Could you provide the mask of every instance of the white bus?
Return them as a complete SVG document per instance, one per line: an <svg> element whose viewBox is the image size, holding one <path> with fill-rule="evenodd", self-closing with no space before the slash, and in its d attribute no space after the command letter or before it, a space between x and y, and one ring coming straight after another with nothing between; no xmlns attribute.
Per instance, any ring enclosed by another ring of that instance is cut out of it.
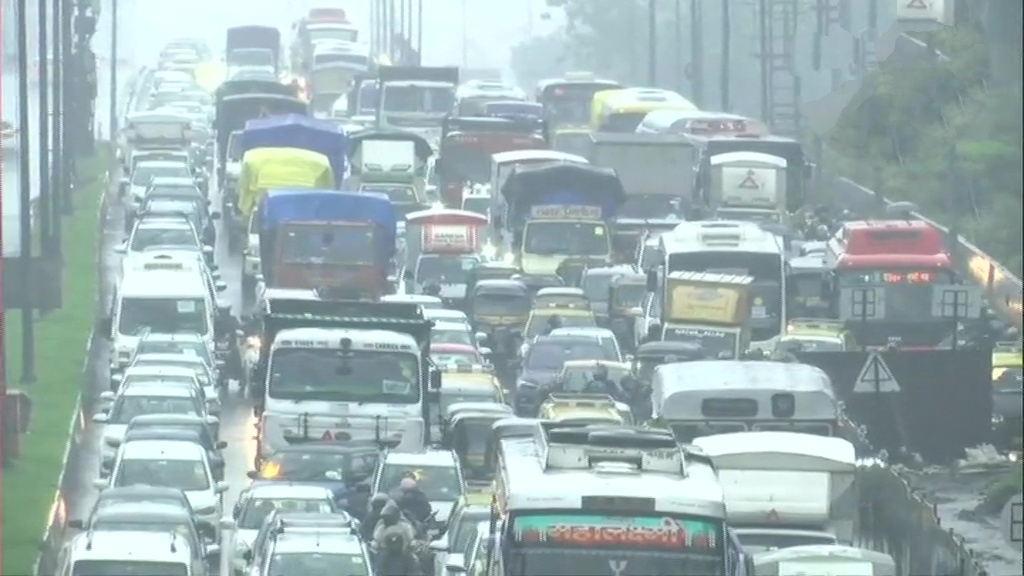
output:
<svg viewBox="0 0 1024 576"><path fill-rule="evenodd" d="M636 576L644 574L669 574L691 576L738 574L745 565L739 546L726 527L724 495L709 457L679 446L669 433L603 424L587 426L542 421L530 426L503 426L496 425L498 466L492 522L496 536L487 566L490 576L563 574Z"/></svg>
<svg viewBox="0 0 1024 576"><path fill-rule="evenodd" d="M680 223L671 233L660 236L660 250L663 256L664 274L687 271L745 275L753 277L750 318L751 347L772 351L775 341L784 331L786 323L786 251L783 239L752 222L724 221L701 221Z"/></svg>

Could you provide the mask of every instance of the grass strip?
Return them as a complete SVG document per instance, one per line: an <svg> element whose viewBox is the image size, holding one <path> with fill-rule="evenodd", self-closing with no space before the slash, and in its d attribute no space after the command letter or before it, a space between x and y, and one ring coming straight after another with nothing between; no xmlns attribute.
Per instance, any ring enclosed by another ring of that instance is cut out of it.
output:
<svg viewBox="0 0 1024 576"><path fill-rule="evenodd" d="M3 575L31 575L58 486L64 451L68 438L68 424L75 410L83 379L82 369L86 343L95 321L95 303L98 287L96 252L99 240L99 229L96 218L104 191L103 176L112 162L111 148L97 145L96 155L78 162L79 186L75 191L75 214L64 219L63 242L64 267L63 278L63 308L50 313L36 324L36 383L23 385L34 403L28 432L23 438L21 455L2 476L2 501ZM22 370L21 353L21 311L12 311L4 316L8 383L10 387L17 389Z"/></svg>

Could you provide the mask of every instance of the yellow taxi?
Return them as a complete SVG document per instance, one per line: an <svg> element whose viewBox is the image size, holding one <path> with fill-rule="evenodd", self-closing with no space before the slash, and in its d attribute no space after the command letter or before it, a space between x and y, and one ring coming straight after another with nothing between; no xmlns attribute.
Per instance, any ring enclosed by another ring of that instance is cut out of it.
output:
<svg viewBox="0 0 1024 576"><path fill-rule="evenodd" d="M596 327L597 323L595 315L587 301L579 302L557 302L553 301L546 303L535 303L529 315L523 331L523 342L529 342L538 336L543 335L549 331L549 322L551 318L557 316L560 321L558 327L572 328L585 327Z"/></svg>
<svg viewBox="0 0 1024 576"><path fill-rule="evenodd" d="M497 377L486 366L461 364L453 366L441 366L442 372L442 383L439 395L440 414L445 414L448 408L454 404L467 402L482 403L492 402L501 404L505 404L506 400L504 392Z"/></svg>
<svg viewBox="0 0 1024 576"><path fill-rule="evenodd" d="M551 148L557 151L586 157L590 156L591 141L590 137L591 133L590 127L586 125L562 125L554 130L552 137Z"/></svg>
<svg viewBox="0 0 1024 576"><path fill-rule="evenodd" d="M838 352L855 351L860 350L853 335L841 321L822 319L801 319L797 318L790 321L787 325L786 333L778 340L775 350L776 354L787 352Z"/></svg>
<svg viewBox="0 0 1024 576"><path fill-rule="evenodd" d="M566 394L552 393L539 407L539 418L553 421L592 424L632 424L632 416L629 408L616 402L611 396L599 394L578 394L574 393Z"/></svg>

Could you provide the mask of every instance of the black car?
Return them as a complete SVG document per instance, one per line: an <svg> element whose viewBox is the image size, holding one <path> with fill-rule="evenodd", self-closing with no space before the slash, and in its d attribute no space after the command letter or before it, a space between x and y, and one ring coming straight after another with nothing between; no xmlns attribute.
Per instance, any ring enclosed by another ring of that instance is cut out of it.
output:
<svg viewBox="0 0 1024 576"><path fill-rule="evenodd" d="M562 369L565 362L576 360L591 360L618 361L596 338L572 335L538 336L530 345L520 362L514 397L514 407L518 416L533 417L547 395L550 386Z"/></svg>
<svg viewBox="0 0 1024 576"><path fill-rule="evenodd" d="M280 449L267 459L259 471L249 471L249 477L255 480L268 481L299 482L303 484L322 485L331 489L340 507L347 508L350 493L355 491L356 487L369 481L375 471L380 455L379 447L375 441L355 441L333 442L322 441L297 444Z"/></svg>
<svg viewBox="0 0 1024 576"><path fill-rule="evenodd" d="M216 539L216 530L207 524L200 524L187 510L173 504L146 502L123 502L102 507L91 516L87 525L77 522L72 527L89 530L116 531L139 531L172 533L188 541L197 561L212 561L221 551Z"/></svg>

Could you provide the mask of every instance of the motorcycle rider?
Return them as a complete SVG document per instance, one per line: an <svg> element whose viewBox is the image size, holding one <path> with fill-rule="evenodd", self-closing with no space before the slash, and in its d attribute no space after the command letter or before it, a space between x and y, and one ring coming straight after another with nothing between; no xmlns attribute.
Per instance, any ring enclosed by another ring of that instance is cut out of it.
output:
<svg viewBox="0 0 1024 576"><path fill-rule="evenodd" d="M406 477L401 480L399 487L400 492L396 502L401 511L415 522L421 524L425 523L429 518L432 512L432 507L429 500L423 491L419 488L415 479L410 477Z"/></svg>
<svg viewBox="0 0 1024 576"><path fill-rule="evenodd" d="M390 500L387 494L381 493L376 493L370 498L368 507L365 517L360 526L360 532L363 540L368 542L372 540L375 531L381 517L382 510Z"/></svg>
<svg viewBox="0 0 1024 576"><path fill-rule="evenodd" d="M405 535L397 527L387 528L383 536L382 545L377 554L375 575L380 576L418 576L422 573L418 559L412 552L410 548L411 541L405 539Z"/></svg>
<svg viewBox="0 0 1024 576"><path fill-rule="evenodd" d="M216 320L214 324L215 334L215 341L226 347L227 356L223 358L224 364L219 375L220 385L226 384L228 378L239 377L242 366L238 340L236 334L241 328L241 323L231 312L230 307L218 307Z"/></svg>
<svg viewBox="0 0 1024 576"><path fill-rule="evenodd" d="M556 329L561 328L563 324L561 316L557 314L552 314L547 318L546 322L545 331L545 335L549 335L553 331Z"/></svg>
<svg viewBox="0 0 1024 576"><path fill-rule="evenodd" d="M406 542L412 542L415 538L415 530L411 523L402 516L402 512L398 506L393 500L389 500L384 506L380 514L380 519L374 528L372 542L375 550L382 550L384 545L384 536L397 530L405 537Z"/></svg>
<svg viewBox="0 0 1024 576"><path fill-rule="evenodd" d="M621 392L617 384L610 378L607 366L599 363L592 374L592 378L588 383L585 390L586 393L597 394L606 394L617 400L621 397Z"/></svg>

